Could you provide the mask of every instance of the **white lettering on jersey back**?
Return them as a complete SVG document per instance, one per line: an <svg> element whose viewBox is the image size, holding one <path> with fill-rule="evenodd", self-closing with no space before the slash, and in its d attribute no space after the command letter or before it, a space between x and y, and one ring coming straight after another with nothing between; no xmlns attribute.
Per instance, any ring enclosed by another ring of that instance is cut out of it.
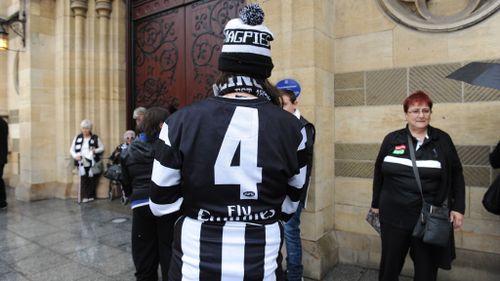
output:
<svg viewBox="0 0 500 281"><path fill-rule="evenodd" d="M217 157L214 167L214 180L216 185L240 185L240 199L245 200L249 199L258 200L258 195L257 184L262 182L262 168L257 166L258 152L258 133L259 127L258 110L254 108L244 107L237 106L226 132ZM238 145L240 148L239 166L232 166L231 164L235 154L238 149Z"/></svg>
<svg viewBox="0 0 500 281"><path fill-rule="evenodd" d="M267 220L271 219L276 215L276 211L273 209L269 209L254 213L251 210L250 206L231 205L227 206L228 212L227 216L219 217L221 216L213 216L208 210L204 209L199 209L197 219L201 221L221 222L224 221L252 221ZM298 202L292 202L292 204L295 204L295 210L298 205Z"/></svg>
<svg viewBox="0 0 500 281"><path fill-rule="evenodd" d="M420 168L434 168L441 169L441 164L439 161L435 160L417 160L416 162L416 166ZM411 167L413 166L412 163L411 159L395 157L393 156L387 156L384 158L384 162L391 163L399 164Z"/></svg>

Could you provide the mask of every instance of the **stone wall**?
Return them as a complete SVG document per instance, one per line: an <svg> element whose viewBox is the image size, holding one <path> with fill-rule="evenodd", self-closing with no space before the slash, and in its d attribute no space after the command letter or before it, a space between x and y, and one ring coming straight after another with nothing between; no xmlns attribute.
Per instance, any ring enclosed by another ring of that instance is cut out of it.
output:
<svg viewBox="0 0 500 281"><path fill-rule="evenodd" d="M302 88L299 104L301 113L310 121L314 123L317 131L315 148L316 153L307 206L302 215L302 226L304 275L310 278L318 280L324 276L337 262L338 253L333 230L333 163L333 128L332 124L333 110L333 94L334 47L333 27L334 1L285 0L281 1L263 1L263 8L266 14L265 23L274 34L275 39L272 43L272 56L275 67L270 81L276 82L285 78L293 78L300 82Z"/></svg>
<svg viewBox="0 0 500 281"><path fill-rule="evenodd" d="M498 280L500 276L500 218L486 212L481 204L482 195L496 174L489 166L488 155L500 138L500 116L497 111L500 106L500 91L473 86L443 77L471 61L500 61L500 29L500 12L473 26L459 31L440 33L432 33L413 30L395 23L378 6L377 1L365 0L356 1L340 0L335 2L335 51L334 114L335 142L334 227L338 245L339 261L345 263L354 263L377 268L380 256L380 239L364 220L371 201L373 166L382 139L389 132L406 126L401 103L406 96L418 89L428 92L434 102L431 124L448 132L456 145L464 168L467 208L463 228L455 233L458 256L452 271L440 273L440 280ZM413 274L409 257L403 274Z"/></svg>
<svg viewBox="0 0 500 281"><path fill-rule="evenodd" d="M25 2L26 24L26 45L22 46L20 38L12 32L9 36L11 47L20 51L1 52L0 57L2 64L0 72L0 101L7 101L0 106L0 114L7 114L9 121L10 160L6 170L9 185L15 187L16 199L29 201L55 197L64 198L76 197L79 177L74 177L73 162L69 154L70 142L78 132L81 119L90 119L94 122L93 132L99 135L106 147L105 157L122 141L122 134L125 129L126 35L126 1L92 0L52 1L34 0ZM6 17L18 11L21 2L17 0L2 1L1 8L6 7L7 14L0 16ZM101 180L98 197L107 197L107 180Z"/></svg>

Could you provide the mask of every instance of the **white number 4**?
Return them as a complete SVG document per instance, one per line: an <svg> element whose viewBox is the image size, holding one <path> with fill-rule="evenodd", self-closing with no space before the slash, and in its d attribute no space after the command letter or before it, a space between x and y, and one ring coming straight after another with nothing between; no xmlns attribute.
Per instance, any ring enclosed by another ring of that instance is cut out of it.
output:
<svg viewBox="0 0 500 281"><path fill-rule="evenodd" d="M237 107L231 120L225 135L214 166L214 174L215 184L223 185L224 184L240 184L240 199L258 199L257 184L262 182L262 168L257 166L258 152L258 135L259 125L257 108ZM240 145L239 166L231 166L232 161L237 151Z"/></svg>

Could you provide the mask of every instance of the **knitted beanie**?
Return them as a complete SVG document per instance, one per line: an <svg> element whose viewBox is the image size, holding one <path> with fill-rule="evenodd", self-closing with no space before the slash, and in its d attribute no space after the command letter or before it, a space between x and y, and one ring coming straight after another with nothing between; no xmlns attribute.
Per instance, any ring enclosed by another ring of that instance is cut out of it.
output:
<svg viewBox="0 0 500 281"><path fill-rule="evenodd" d="M274 39L270 30L262 24L264 19L264 13L260 6L256 4L249 4L242 9L239 14L240 18L231 19L226 25L224 29L224 34L225 38L219 59L218 69L221 71L247 75L251 77L263 79L270 77L273 66L271 55L271 50L270 42Z"/></svg>

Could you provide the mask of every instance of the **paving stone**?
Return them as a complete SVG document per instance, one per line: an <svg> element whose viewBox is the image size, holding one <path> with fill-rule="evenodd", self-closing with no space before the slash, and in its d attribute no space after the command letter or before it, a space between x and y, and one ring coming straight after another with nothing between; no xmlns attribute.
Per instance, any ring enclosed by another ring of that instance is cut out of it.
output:
<svg viewBox="0 0 500 281"><path fill-rule="evenodd" d="M366 270L366 269L359 267L351 265L341 265L334 267L332 271L330 271L324 279L323 281L358 281L362 277Z"/></svg>
<svg viewBox="0 0 500 281"><path fill-rule="evenodd" d="M10 272L6 274L2 274L0 277L0 281L30 281L30 280L24 277L21 273L15 272Z"/></svg>
<svg viewBox="0 0 500 281"><path fill-rule="evenodd" d="M32 256L39 252L39 251L43 249L43 248L38 245L34 243L29 243L22 246L11 249L5 249L1 251L0 252L0 259L8 264L12 265L19 261Z"/></svg>
<svg viewBox="0 0 500 281"><path fill-rule="evenodd" d="M0 263L0 276L1 276L8 273L12 271L13 269L6 264L7 263L1 262Z"/></svg>
<svg viewBox="0 0 500 281"><path fill-rule="evenodd" d="M22 273L25 275L33 275L45 271L50 270L58 266L66 264L72 262L69 259L52 251L48 250L42 250L35 255L17 262L14 267L17 271Z"/></svg>
<svg viewBox="0 0 500 281"><path fill-rule="evenodd" d="M85 265L92 266L99 264L105 263L109 257L125 252L105 245L98 244L85 249L84 249L69 255L67 255L70 259L74 261Z"/></svg>
<svg viewBox="0 0 500 281"><path fill-rule="evenodd" d="M73 281L81 279L93 274L94 270L77 263L71 262L72 263L65 264L34 274L27 276L32 280L55 281Z"/></svg>
<svg viewBox="0 0 500 281"><path fill-rule="evenodd" d="M74 239L69 239L56 244L54 244L47 246L47 247L55 252L56 252L63 255L70 255L90 247L98 245L97 241L83 238L79 237L78 237Z"/></svg>

